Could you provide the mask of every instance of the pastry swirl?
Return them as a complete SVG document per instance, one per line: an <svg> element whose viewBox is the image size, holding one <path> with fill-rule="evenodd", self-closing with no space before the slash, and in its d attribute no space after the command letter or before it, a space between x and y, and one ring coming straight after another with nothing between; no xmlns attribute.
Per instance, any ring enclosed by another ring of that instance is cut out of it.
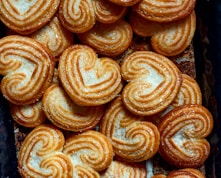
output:
<svg viewBox="0 0 221 178"><path fill-rule="evenodd" d="M45 121L46 117L44 112L42 108L42 103L43 102L39 101L35 103L30 105L20 106L22 105L17 105L10 103L10 112L13 119L16 122L20 125L25 126L23 127L28 127L33 128L41 124Z"/></svg>
<svg viewBox="0 0 221 178"><path fill-rule="evenodd" d="M122 88L123 87L119 64L115 61L109 58L98 58L96 54L93 49L85 45L73 45L64 51L59 61L59 65L58 67L60 80L65 90L71 98L76 104L87 106L93 106L100 105L104 104L108 102L118 95Z"/></svg>
<svg viewBox="0 0 221 178"><path fill-rule="evenodd" d="M122 99L124 104L128 110L137 115L141 115L146 116L155 114L167 108L174 99L179 91L182 81L182 77L181 73L175 64L167 58L161 55L154 52L148 51L136 51L125 57L121 66L122 77L129 82L123 89L122 95Z"/></svg>
<svg viewBox="0 0 221 178"><path fill-rule="evenodd" d="M121 6L127 6L125 7L131 6L135 4L141 0L108 0L111 2Z"/></svg>
<svg viewBox="0 0 221 178"><path fill-rule="evenodd" d="M121 18L125 15L127 8L122 6L117 5L111 2L104 0L92 0L92 2L96 18L96 20L102 23L113 23Z"/></svg>
<svg viewBox="0 0 221 178"><path fill-rule="evenodd" d="M122 54L129 46L132 40L133 34L132 28L131 27L129 23L128 23L124 20L121 19L111 24L105 24L97 22L94 27L90 30L84 33L80 34L77 35L84 44L88 45L94 49L100 54L108 56L116 56Z"/></svg>
<svg viewBox="0 0 221 178"><path fill-rule="evenodd" d="M114 177L118 178L122 177L133 178L145 178L147 177L147 173L146 169L145 164L144 162L138 163L134 163L124 162L117 160L113 160L111 163L111 164L105 171L101 172L101 178L110 178Z"/></svg>
<svg viewBox="0 0 221 178"><path fill-rule="evenodd" d="M42 102L43 104L43 109L49 120L58 127L62 128L63 129L72 131L76 132L83 131L94 128L98 123L103 115L104 111L104 107L103 105L97 106L82 106L76 105L59 85L55 84L52 84L46 91L43 96Z"/></svg>
<svg viewBox="0 0 221 178"><path fill-rule="evenodd" d="M61 2L59 8L59 18L63 26L70 31L74 33L82 33L87 31L93 27L96 21L95 15L91 0L78 0L80 1L74 0L61 0Z"/></svg>
<svg viewBox="0 0 221 178"><path fill-rule="evenodd" d="M105 169L110 165L113 158L113 151L112 146L110 142L106 136L99 132L91 130L89 130L80 134L71 136L68 138L66 140L63 151L65 154L70 156L72 161L74 171L77 176L78 172L78 168L84 169L86 174L87 174L87 169L97 171L101 171Z"/></svg>
<svg viewBox="0 0 221 178"><path fill-rule="evenodd" d="M154 50L160 54L164 55L165 56L174 56L179 54L183 52L190 44L192 40L195 33L196 25L196 18L194 10L190 15L185 18L178 21L173 22L162 25L160 30L153 34L151 38L151 44Z"/></svg>
<svg viewBox="0 0 221 178"><path fill-rule="evenodd" d="M184 169L180 169L172 171L168 174L167 178L180 178L184 177L193 178L206 178L199 170L191 168L186 168Z"/></svg>
<svg viewBox="0 0 221 178"><path fill-rule="evenodd" d="M152 21L163 22L168 22L178 20L183 18L189 15L193 10L195 6L196 0L171 0L167 1L157 0L142 0L132 7L134 11L135 11L143 17L147 19Z"/></svg>
<svg viewBox="0 0 221 178"><path fill-rule="evenodd" d="M50 21L50 20L56 12L58 8L60 1L61 0L54 0L46 1L48 0L28 1L19 1L3 0L5 1L0 1L0 19L6 26L15 31L21 34L25 35L30 34L43 26Z"/></svg>
<svg viewBox="0 0 221 178"><path fill-rule="evenodd" d="M51 125L40 125L32 130L26 137L20 149L18 157L18 169L20 174L23 178L27 178L29 177L33 178L38 177L53 177L72 178L72 170L73 170L71 161L69 157L62 152L63 146L65 141L62 132L53 126Z"/></svg>
<svg viewBox="0 0 221 178"><path fill-rule="evenodd" d="M64 28L61 24L60 21L56 15L50 22L40 29L35 32L35 33L30 36L35 39L41 43L45 46L50 50L54 57L57 57L61 55L64 50L68 47L73 44L74 40L73 38L73 34L69 31Z"/></svg>
<svg viewBox="0 0 221 178"><path fill-rule="evenodd" d="M210 145L205 138L211 133L213 126L213 118L210 112L206 108L201 105L184 105L176 108L171 111L162 118L158 126L159 131L161 136L161 141L159 149L159 152L162 157L171 164L183 168L195 168L201 166L205 161L209 155L210 151Z"/></svg>
<svg viewBox="0 0 221 178"><path fill-rule="evenodd" d="M31 104L39 100L43 93L46 89L51 83L53 77L54 67L54 59L52 55L39 43L35 40L28 37L14 35L4 37L0 41L0 73L4 76L1 82L1 90L6 99L15 104L20 105L24 105Z"/></svg>
<svg viewBox="0 0 221 178"><path fill-rule="evenodd" d="M111 140L115 154L119 159L130 162L140 162L148 159L154 156L158 149L160 136L158 130L156 126L150 122L142 121L143 117L139 117L134 115L127 110L126 109L123 104L120 96L113 100L106 111L105 115L101 121L100 127L100 131L104 134Z"/></svg>

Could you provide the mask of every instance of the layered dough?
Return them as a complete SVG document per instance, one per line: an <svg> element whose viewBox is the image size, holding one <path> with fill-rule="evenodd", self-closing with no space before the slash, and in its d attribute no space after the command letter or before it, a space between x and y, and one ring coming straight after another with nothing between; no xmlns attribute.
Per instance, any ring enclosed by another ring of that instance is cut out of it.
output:
<svg viewBox="0 0 221 178"><path fill-rule="evenodd" d="M0 1L0 19L6 26L20 34L25 35L30 34L43 26L50 21L50 20L56 12L58 8L60 1L61 0L37 0L27 1L21 0L23 1L11 0L3 0L5 1Z"/></svg>
<svg viewBox="0 0 221 178"><path fill-rule="evenodd" d="M68 130L75 132L80 132L94 128L99 122L104 113L105 109L104 105L96 106L80 106L74 103L65 92L62 87L57 84L54 84L48 88L44 94L42 101L43 105L43 109L49 120L54 124L59 127L63 129Z"/></svg>
<svg viewBox="0 0 221 178"><path fill-rule="evenodd" d="M107 109L105 114L101 122L100 127L100 131L104 134L110 139L113 146L114 152L117 157L121 160L129 162L140 162L149 159L155 155L158 150L160 140L160 136L158 130L156 126L150 122L142 121L144 118L134 115L127 110L124 106L120 96L113 100Z"/></svg>
<svg viewBox="0 0 221 178"><path fill-rule="evenodd" d="M213 126L213 118L211 114L204 106L195 104L195 105L188 104L181 106L177 107L164 116L161 120L158 126L161 138L159 150L160 155L167 161L171 164L183 168L196 168L202 165L208 157L210 153L210 146L209 142L205 138L211 133Z"/></svg>
<svg viewBox="0 0 221 178"><path fill-rule="evenodd" d="M189 15L193 10L195 6L196 0L166 0L168 1L162 0L142 0L133 6L133 10L137 12L138 14L147 19L152 21L163 22L168 22L178 20L183 18Z"/></svg>
<svg viewBox="0 0 221 178"><path fill-rule="evenodd" d="M11 35L0 39L0 73L4 76L1 82L1 90L6 99L12 103L19 105L25 105L34 103L39 100L43 93L48 87L51 83L53 76L55 63L54 58L48 50L35 40L28 37L21 36L17 35Z"/></svg>
<svg viewBox="0 0 221 178"><path fill-rule="evenodd" d="M110 58L102 57L104 58L99 58L92 48L85 45L73 45L64 51L59 61L59 65L58 67L60 80L65 90L73 101L78 105L89 106L95 106L104 104L110 101L117 96L120 92L123 86L122 80L120 72L120 67L117 62Z"/></svg>
<svg viewBox="0 0 221 178"><path fill-rule="evenodd" d="M122 99L124 104L128 110L137 115L147 116L155 114L167 108L175 98L180 88L182 81L182 76L180 71L172 61L165 57L161 55L154 52L148 51L138 51L132 53L124 58L123 62L121 66L121 70L122 76L128 83L123 89L122 94Z"/></svg>

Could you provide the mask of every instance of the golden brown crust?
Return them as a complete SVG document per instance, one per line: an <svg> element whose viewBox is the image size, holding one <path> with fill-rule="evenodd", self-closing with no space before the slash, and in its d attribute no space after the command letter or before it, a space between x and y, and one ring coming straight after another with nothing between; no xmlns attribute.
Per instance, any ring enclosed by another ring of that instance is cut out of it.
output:
<svg viewBox="0 0 221 178"><path fill-rule="evenodd" d="M120 96L112 101L105 114L101 122L100 127L100 131L104 134L111 140L115 154L119 159L130 162L140 162L148 159L154 156L158 149L159 143L159 139L160 135L156 126L150 122L142 121L144 118L136 116L126 110L123 104Z"/></svg>
<svg viewBox="0 0 221 178"><path fill-rule="evenodd" d="M118 5L125 6L127 6L125 7L131 6L135 4L141 0L109 0L109 1Z"/></svg>
<svg viewBox="0 0 221 178"><path fill-rule="evenodd" d="M122 77L129 82L123 89L122 96L123 101L126 108L132 112L137 115L146 115L146 116L155 114L167 108L174 99L179 91L182 81L182 77L181 73L174 63L167 58L161 55L154 52L148 51L137 51L125 57L121 66Z"/></svg>
<svg viewBox="0 0 221 178"><path fill-rule="evenodd" d="M62 26L57 16L55 16L50 22L40 29L35 32L35 33L30 36L35 39L45 46L50 50L54 57L57 57L61 55L64 50L68 47L73 44L74 40L73 38L73 34Z"/></svg>
<svg viewBox="0 0 221 178"><path fill-rule="evenodd" d="M22 106L13 104L14 103L10 103L10 112L12 117L15 122L22 126L27 127L33 128L45 122L46 117L43 110L42 109L42 103L43 102L39 101L35 103L34 104Z"/></svg>
<svg viewBox="0 0 221 178"><path fill-rule="evenodd" d="M96 18L96 20L102 23L113 23L121 18L126 14L127 8L122 6L120 6L111 2L104 0L92 0L92 3L94 10Z"/></svg>
<svg viewBox="0 0 221 178"><path fill-rule="evenodd" d="M168 22L178 20L183 18L189 15L193 10L195 6L196 0L180 0L182 1L176 0L172 1L152 0L142 0L133 6L133 10L135 11L143 17L147 19L152 21L163 22Z"/></svg>
<svg viewBox="0 0 221 178"><path fill-rule="evenodd" d="M59 8L59 18L63 26L70 31L74 33L82 33L87 31L93 27L96 21L95 16L95 15L91 0L82 0L78 1L74 0L61 0Z"/></svg>
<svg viewBox="0 0 221 178"><path fill-rule="evenodd" d="M110 24L105 24L97 22L94 27L90 30L84 33L80 34L78 34L78 36L83 43L88 45L98 52L100 54L108 56L116 56L122 54L129 46L132 40L133 34L132 28L131 27L129 23L122 19Z"/></svg>
<svg viewBox="0 0 221 178"><path fill-rule="evenodd" d="M93 49L85 45L73 45L64 51L59 61L59 68L58 66L60 80L65 90L71 98L76 103L80 105L88 106L92 106L101 105L106 103L110 101L117 96L120 92L123 86L122 80L120 72L120 67L118 63L112 59L108 58L98 58L96 53L93 50Z"/></svg>
<svg viewBox="0 0 221 178"><path fill-rule="evenodd" d="M63 151L66 154L70 156L73 164L75 174L77 175L79 173L78 170L78 166L84 168L87 174L87 167L90 171L92 169L95 171L101 171L105 169L110 165L113 158L113 149L111 144L107 137L101 133L96 131L90 130L89 130L80 134L71 136L67 139L66 140Z"/></svg>
<svg viewBox="0 0 221 178"><path fill-rule="evenodd" d="M50 21L50 20L56 12L58 8L60 1L61 0L54 0L46 1L48 0L28 1L17 1L3 0L5 1L0 1L0 19L6 26L15 31L21 34L25 35L30 34L43 26Z"/></svg>
<svg viewBox="0 0 221 178"><path fill-rule="evenodd" d="M72 178L72 170L73 170L71 161L69 157L62 152L63 147L65 140L62 132L55 127L51 125L40 125L32 130L26 137L23 143L19 152L18 159L18 169L20 174L23 178L32 177L30 178L39 177L53 177Z"/></svg>
<svg viewBox="0 0 221 178"><path fill-rule="evenodd" d="M210 145L205 138L211 133L213 126L213 119L211 114L206 108L201 105L184 105L176 108L171 111L162 118L158 126L159 131L161 136L161 141L159 151L160 155L167 161L171 164L183 168L195 168L201 166L205 161L208 157L210 152Z"/></svg>
<svg viewBox="0 0 221 178"><path fill-rule="evenodd" d="M54 67L54 59L52 55L48 51L48 50L35 40L28 37L13 35L4 37L0 41L0 73L4 76L1 82L1 90L6 99L15 104L20 105L24 105L31 104L39 100L43 93L46 89L51 83L53 77Z"/></svg>
<svg viewBox="0 0 221 178"><path fill-rule="evenodd" d="M190 44L192 40L195 33L196 25L196 18L194 10L190 15L185 18L178 21L172 22L162 25L160 30L153 34L151 38L151 44L154 50L160 54L167 56L174 56L179 54L183 52Z"/></svg>
<svg viewBox="0 0 221 178"><path fill-rule="evenodd" d="M59 127L63 129L72 131L77 132L81 132L90 129L94 128L98 123L103 115L105 107L103 105L97 106L82 106L76 105L59 85L55 84L49 87L44 94L43 97L42 101L43 105L43 109L49 120L58 127Z"/></svg>
<svg viewBox="0 0 221 178"><path fill-rule="evenodd" d="M206 178L199 170L190 168L185 168L187 169L181 169L172 171L168 174L167 178L181 178L185 177L192 178Z"/></svg>
<svg viewBox="0 0 221 178"><path fill-rule="evenodd" d="M124 176L128 178L145 178L147 177L147 173L146 169L145 164L144 162L139 163L135 163L123 162L118 160L114 160L110 163L112 164L104 171L100 173L101 178L117 178L124 177Z"/></svg>

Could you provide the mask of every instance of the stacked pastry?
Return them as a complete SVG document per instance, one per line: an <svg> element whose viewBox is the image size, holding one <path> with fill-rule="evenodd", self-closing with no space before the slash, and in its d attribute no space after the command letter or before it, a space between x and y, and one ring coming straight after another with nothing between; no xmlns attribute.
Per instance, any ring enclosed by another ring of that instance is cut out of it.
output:
<svg viewBox="0 0 221 178"><path fill-rule="evenodd" d="M4 97L9 101L11 114L15 122L16 136L18 155L18 171L22 177L138 177L177 177L186 175L200 178L205 176L197 169L203 165L210 153L210 145L206 138L211 132L213 127L213 119L211 114L202 104L202 94L199 86L194 77L194 73L188 72L194 70L192 40L196 29L195 0L170 1L150 0L66 0L14 1L6 0L0 2L0 19L7 29L7 35L0 39L0 73L3 77L1 81L1 91ZM175 169L171 172L163 172L155 174L155 167L154 158L158 156ZM25 135L23 139L17 137L20 133ZM27 127L29 132L24 132ZM22 140L21 146L18 140Z"/></svg>

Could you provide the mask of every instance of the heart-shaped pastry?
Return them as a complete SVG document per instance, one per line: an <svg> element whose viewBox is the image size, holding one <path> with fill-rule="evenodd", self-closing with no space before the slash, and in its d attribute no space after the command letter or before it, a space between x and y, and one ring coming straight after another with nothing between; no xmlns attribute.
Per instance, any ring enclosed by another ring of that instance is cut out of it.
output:
<svg viewBox="0 0 221 178"><path fill-rule="evenodd" d="M34 178L39 177L46 178L50 177L57 178L59 177L64 178L71 178L73 170L72 164L69 156L65 155L62 151L65 141L63 133L53 125L40 125L32 130L26 137L19 151L18 158L18 170L20 174L23 178Z"/></svg>
<svg viewBox="0 0 221 178"><path fill-rule="evenodd" d="M163 22L168 22L173 21L184 18L185 17L189 15L193 10L195 6L196 0L162 0L142 0L133 6L133 10L137 12L138 14L147 19L152 21Z"/></svg>
<svg viewBox="0 0 221 178"><path fill-rule="evenodd" d="M20 105L25 105L34 103L39 100L43 93L48 87L51 84L53 76L55 63L54 58L50 52L38 42L32 38L16 35L11 35L0 39L0 74L4 75L4 76L1 82L1 90L6 99L15 104Z"/></svg>
<svg viewBox="0 0 221 178"><path fill-rule="evenodd" d="M121 90L123 86L122 80L120 72L120 67L117 62L110 58L102 57L104 58L99 58L92 48L85 45L73 45L65 50L61 56L59 60L59 65L58 67L60 80L65 90L73 101L77 104L81 105L90 106L102 105L108 102L117 96Z"/></svg>
<svg viewBox="0 0 221 178"><path fill-rule="evenodd" d="M93 27L96 21L95 15L91 0L61 0L58 13L59 14L59 18L63 26L70 31L74 33L82 33L87 31Z"/></svg>
<svg viewBox="0 0 221 178"><path fill-rule="evenodd" d="M101 178L122 178L120 177L129 178L147 178L147 172L145 164L145 162L137 163L133 163L125 162L117 160L113 160L108 168L104 171L100 173Z"/></svg>
<svg viewBox="0 0 221 178"><path fill-rule="evenodd" d="M121 67L121 72L122 76L125 80L129 82L123 89L122 95L122 99L124 104L128 110L137 115L141 115L146 116L155 114L167 108L174 99L179 91L182 81L182 76L180 71L174 63L166 57L151 51L137 51L130 54L124 58Z"/></svg>
<svg viewBox="0 0 221 178"><path fill-rule="evenodd" d="M125 51L126 51L129 46L131 43L133 35L133 32L131 27L129 23L122 19L110 24L105 24L97 22L94 27L90 30L84 33L78 34L79 39L85 44L90 46L91 47L98 53L107 56L116 56L121 54Z"/></svg>
<svg viewBox="0 0 221 178"><path fill-rule="evenodd" d="M51 1L45 0L18 0L20 1L14 0L3 0L5 1L0 1L0 19L6 26L15 31L21 34L25 35L30 34L43 26L50 21L50 20L56 12L58 8L60 1L61 0L49 0Z"/></svg>
<svg viewBox="0 0 221 178"><path fill-rule="evenodd" d="M105 114L101 122L100 127L100 131L104 134L110 139L113 146L114 152L117 157L122 160L130 162L140 162L149 159L154 156L158 149L160 138L159 132L156 126L150 122L142 121L145 118L139 117L133 114L126 109L123 104L120 96L113 100L107 109Z"/></svg>
<svg viewBox="0 0 221 178"><path fill-rule="evenodd" d="M77 177L75 178L82 177L99 177L99 175L98 171L101 171L105 169L110 165L112 160L113 160L113 151L112 146L110 142L106 136L99 132L91 130L89 130L80 134L71 136L67 138L64 146L63 152L70 157L72 162L73 168L73 177Z"/></svg>
<svg viewBox="0 0 221 178"><path fill-rule="evenodd" d="M57 84L53 84L47 89L42 98L43 108L48 119L54 124L58 127L62 128L63 129L72 131L77 132L81 132L90 129L94 128L98 123L103 115L105 109L104 105L94 106L80 106L74 103L65 92L62 87L61 87Z"/></svg>
<svg viewBox="0 0 221 178"><path fill-rule="evenodd" d="M205 138L211 133L213 126L213 118L210 112L206 108L201 105L185 105L177 107L165 115L161 120L158 126L161 138L159 150L160 155L167 161L171 164L183 168L195 168L201 166L205 161L208 157L210 153L210 146L209 142Z"/></svg>
<svg viewBox="0 0 221 178"><path fill-rule="evenodd" d="M205 175L203 175L198 169L188 168L184 168L186 169L181 169L175 170L170 172L166 178L179 178L183 177L194 178L206 178Z"/></svg>
<svg viewBox="0 0 221 178"><path fill-rule="evenodd" d="M122 6L120 6L109 1L103 0L92 0L92 3L94 10L96 18L96 20L102 23L113 23L118 20L124 16L127 10L127 8Z"/></svg>
<svg viewBox="0 0 221 178"><path fill-rule="evenodd" d="M57 16L55 16L50 22L40 29L31 35L31 37L35 39L41 43L45 46L50 50L54 57L57 57L61 55L64 50L68 47L73 44L74 40L73 38L73 34L62 26Z"/></svg>

